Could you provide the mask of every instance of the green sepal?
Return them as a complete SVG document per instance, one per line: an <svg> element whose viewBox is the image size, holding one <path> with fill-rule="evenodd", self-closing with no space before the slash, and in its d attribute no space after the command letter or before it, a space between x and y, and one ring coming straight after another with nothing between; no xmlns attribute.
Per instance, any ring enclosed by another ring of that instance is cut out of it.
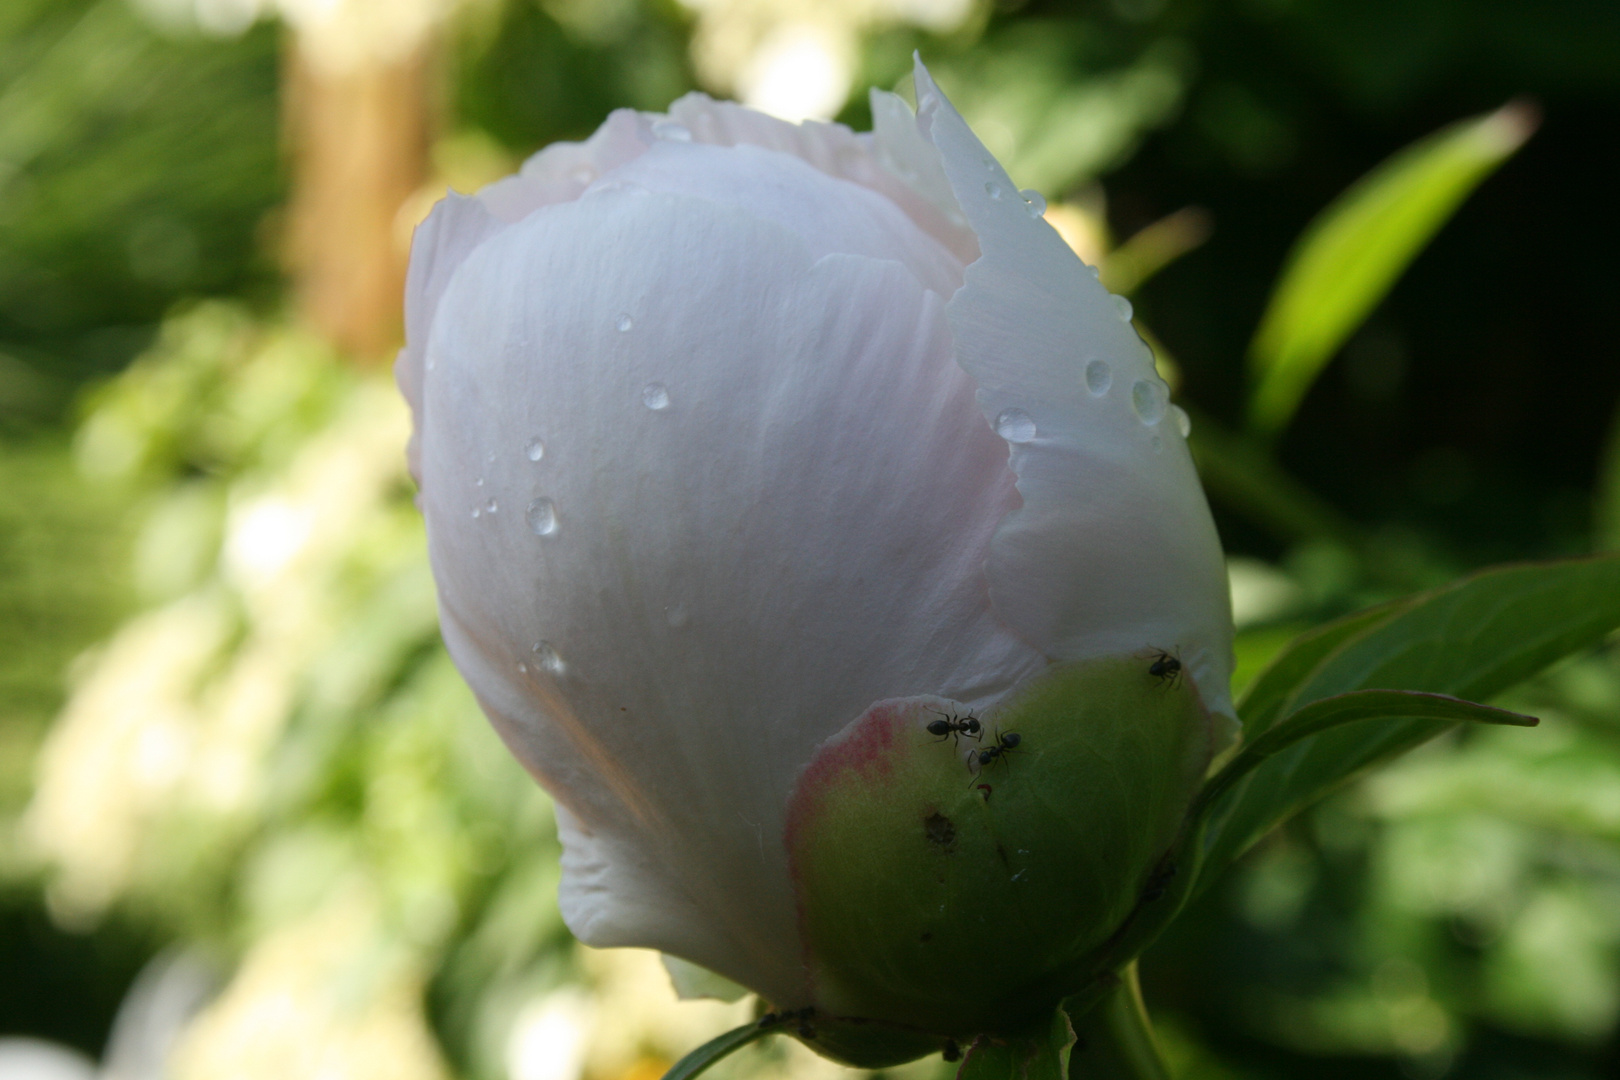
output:
<svg viewBox="0 0 1620 1080"><path fill-rule="evenodd" d="M1123 967L1097 1001L1084 1003L1072 999L1063 1003L1071 1018L1076 1038L1070 1059L1068 1080L1170 1080L1170 1075L1160 1055L1140 990L1135 961Z"/></svg>
<svg viewBox="0 0 1620 1080"><path fill-rule="evenodd" d="M1049 1015L1054 1003L1116 967L1112 946L1143 907L1163 907L1168 853L1177 843L1208 763L1216 719L1204 709L1191 680L1152 674L1152 656L1126 655L1055 666L1019 690L1003 708L983 718L983 742L962 744L928 735L929 703L917 698L880 703L817 754L794 793L787 840L816 1001L828 1011L960 1039L1021 1032ZM1021 736L1016 751L974 772L970 754L1009 733Z"/></svg>
<svg viewBox="0 0 1620 1080"><path fill-rule="evenodd" d="M820 1055L852 1068L881 1069L903 1064L935 1052L949 1052L954 1042L937 1034L860 1018L835 1016L807 1009L789 1016L794 1021L786 1030Z"/></svg>
<svg viewBox="0 0 1620 1080"><path fill-rule="evenodd" d="M1048 1023L1023 1035L1003 1037L979 1036L968 1047L957 1073L957 1080L1068 1080L1070 1056L1076 1037L1068 1015L1061 1006L1053 1010Z"/></svg>

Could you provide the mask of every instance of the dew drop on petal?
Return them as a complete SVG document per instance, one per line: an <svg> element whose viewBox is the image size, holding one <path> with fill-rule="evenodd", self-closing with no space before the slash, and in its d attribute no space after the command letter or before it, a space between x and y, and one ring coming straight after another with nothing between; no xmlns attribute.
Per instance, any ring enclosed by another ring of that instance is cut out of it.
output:
<svg viewBox="0 0 1620 1080"><path fill-rule="evenodd" d="M1107 362L1100 359L1092 359L1085 368L1085 381L1089 392L1094 396L1104 396L1111 387L1112 379L1111 367Z"/></svg>
<svg viewBox="0 0 1620 1080"><path fill-rule="evenodd" d="M1183 438L1190 436L1192 425L1190 417L1184 409L1176 405L1171 405L1170 410L1174 416L1177 428Z"/></svg>
<svg viewBox="0 0 1620 1080"><path fill-rule="evenodd" d="M1038 218L1045 214L1047 203L1045 198L1039 191L1032 189L1021 190L1020 195L1028 205L1028 211L1031 217Z"/></svg>
<svg viewBox="0 0 1620 1080"><path fill-rule="evenodd" d="M1001 189L999 185L992 181L987 181L984 186L986 193L992 201L999 201L1001 197Z"/></svg>
<svg viewBox="0 0 1620 1080"><path fill-rule="evenodd" d="M620 313L617 317L614 325L619 332L627 332L633 327L633 318L627 313Z"/></svg>
<svg viewBox="0 0 1620 1080"><path fill-rule="evenodd" d="M665 141L682 142L691 142L693 137L691 131L683 125L672 120L663 120L653 123L651 130L655 137Z"/></svg>
<svg viewBox="0 0 1620 1080"><path fill-rule="evenodd" d="M489 499L484 508L485 512L492 515L497 513L499 509L497 500L493 497Z"/></svg>
<svg viewBox="0 0 1620 1080"><path fill-rule="evenodd" d="M547 497L539 497L530 502L526 510L525 518L531 530L537 535L543 537L550 537L557 534L559 526L554 501Z"/></svg>
<svg viewBox="0 0 1620 1080"><path fill-rule="evenodd" d="M1163 384L1156 380L1145 380L1138 380L1132 385L1131 400L1133 409L1144 425L1156 425L1164 416L1166 405L1166 392Z"/></svg>
<svg viewBox="0 0 1620 1080"><path fill-rule="evenodd" d="M564 676L567 671L567 666L555 648L548 641L537 641L530 649L535 656L540 667L554 676Z"/></svg>
<svg viewBox="0 0 1620 1080"><path fill-rule="evenodd" d="M642 393L642 399L645 406L649 409L655 411L661 411L669 408L670 400L667 388L661 383L654 382L646 385Z"/></svg>
<svg viewBox="0 0 1620 1080"><path fill-rule="evenodd" d="M543 458L545 451L544 442L536 435L527 441L524 450L525 456L531 462L538 462Z"/></svg>
<svg viewBox="0 0 1620 1080"><path fill-rule="evenodd" d="M1026 443L1033 439L1037 432L1035 423L1028 413L1021 409L1010 408L1001 412L997 418L995 426L997 433L1004 439L1013 443Z"/></svg>
<svg viewBox="0 0 1620 1080"><path fill-rule="evenodd" d="M1112 295L1112 301L1120 319L1127 322L1130 321L1133 315L1133 306L1130 300L1124 296L1120 295Z"/></svg>
<svg viewBox="0 0 1620 1080"><path fill-rule="evenodd" d="M1096 265L1087 265L1088 272L1095 278L1100 278L1100 266Z"/></svg>
<svg viewBox="0 0 1620 1080"><path fill-rule="evenodd" d="M471 511L471 516L475 519L479 518L482 513L482 509L479 507L474 507Z"/></svg>
<svg viewBox="0 0 1620 1080"><path fill-rule="evenodd" d="M526 674L528 670L527 664L523 662L519 662L517 665L517 671L521 674Z"/></svg>
<svg viewBox="0 0 1620 1080"><path fill-rule="evenodd" d="M475 479L475 486L481 488L485 485L485 480L482 476Z"/></svg>

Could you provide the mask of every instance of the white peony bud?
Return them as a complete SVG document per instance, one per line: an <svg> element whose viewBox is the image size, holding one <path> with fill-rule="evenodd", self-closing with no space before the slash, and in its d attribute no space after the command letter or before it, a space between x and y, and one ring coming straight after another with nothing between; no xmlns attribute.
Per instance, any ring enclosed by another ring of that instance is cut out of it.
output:
<svg viewBox="0 0 1620 1080"><path fill-rule="evenodd" d="M1165 386L1127 315L1010 180L918 66L918 116L894 95L874 94L875 133L784 121L692 94L663 116L617 111L587 143L553 145L475 197L448 196L415 235L408 295L408 343L396 370L417 422L411 450L449 649L506 743L556 799L565 852L561 904L566 922L588 945L655 947L741 982L783 1009L810 1007L952 1036L999 1023L1032 994L1056 993L1136 905L1230 721L1231 623L1220 547ZM988 966L972 940L1001 931L999 889L1025 904L1015 861L1037 880L1051 920L1088 923ZM1012 859L1000 870L937 875L953 925L901 904L867 925L840 912L873 887L903 898L936 887L926 855ZM938 988L952 1007L936 1026L919 1012Z"/></svg>

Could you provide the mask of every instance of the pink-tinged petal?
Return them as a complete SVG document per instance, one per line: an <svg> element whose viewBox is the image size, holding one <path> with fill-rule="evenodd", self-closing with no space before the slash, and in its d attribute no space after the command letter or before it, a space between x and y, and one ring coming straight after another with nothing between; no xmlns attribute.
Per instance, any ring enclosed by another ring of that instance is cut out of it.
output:
<svg viewBox="0 0 1620 1080"><path fill-rule="evenodd" d="M694 141L717 146L756 146L794 156L827 175L851 181L878 193L903 211L920 228L964 265L978 256L976 240L959 213L954 213L949 193L931 185L926 156L939 157L931 147L920 153L912 142L885 129L888 117L873 113L879 124L874 134L856 134L843 124L808 121L798 125L729 102L717 101L701 93L690 93L670 105L669 117L690 132Z"/></svg>
<svg viewBox="0 0 1620 1080"><path fill-rule="evenodd" d="M517 222L540 207L573 201L604 175L642 155L654 141L651 130L652 117L627 109L617 109L585 143L560 142L549 145L526 160L519 173L484 187L477 195L493 215L505 222Z"/></svg>
<svg viewBox="0 0 1620 1080"><path fill-rule="evenodd" d="M604 185L576 202L545 207L483 243L457 272L434 323L426 380L424 503L447 643L505 740L566 806L568 922L588 944L651 944L788 1003L804 999L792 897L781 838L788 790L817 745L881 698L929 693L984 706L1045 662L991 613L982 571L996 527L1017 504L1004 444L982 420L973 379L954 362L941 296L922 287L904 262L840 253L817 257L794 230L712 199ZM544 442L538 461L525 450L532 438Z"/></svg>
<svg viewBox="0 0 1620 1080"><path fill-rule="evenodd" d="M918 63L919 127L939 149L952 189L980 244L982 257L970 266L948 310L958 362L977 380L983 416L1006 436L1024 505L1009 517L994 539L988 571L993 607L1025 639L1056 660L1162 649L1176 651L1212 709L1230 715L1229 681L1233 663L1228 589L1219 540L1182 434L1148 350L1122 309L1019 191Z"/></svg>
<svg viewBox="0 0 1620 1080"><path fill-rule="evenodd" d="M829 177L798 157L752 145L728 147L689 142L663 142L614 172L610 182L637 186L652 191L710 199L791 229L805 245L811 259L839 252L902 262L924 287L947 299L961 285L963 264L919 229L891 200L855 182Z"/></svg>

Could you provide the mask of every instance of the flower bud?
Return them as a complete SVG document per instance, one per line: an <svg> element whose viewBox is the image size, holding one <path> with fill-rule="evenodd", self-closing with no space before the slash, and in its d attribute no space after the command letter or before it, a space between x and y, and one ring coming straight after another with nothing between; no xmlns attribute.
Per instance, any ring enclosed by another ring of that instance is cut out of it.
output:
<svg viewBox="0 0 1620 1080"><path fill-rule="evenodd" d="M1014 186L919 67L919 111L876 93L872 136L821 123L797 126L691 94L660 117L617 111L587 143L548 146L511 179L440 204L414 239L400 382L416 417L412 449L448 648L504 740L556 799L564 850L562 914L586 944L656 947L752 988L781 1010L815 1009L815 1045L850 1061L902 1061L949 1037L1018 1021L1037 998L1050 1005L1144 900L1208 757L1230 729L1231 627L1220 547L1165 386L1127 315Z"/></svg>

